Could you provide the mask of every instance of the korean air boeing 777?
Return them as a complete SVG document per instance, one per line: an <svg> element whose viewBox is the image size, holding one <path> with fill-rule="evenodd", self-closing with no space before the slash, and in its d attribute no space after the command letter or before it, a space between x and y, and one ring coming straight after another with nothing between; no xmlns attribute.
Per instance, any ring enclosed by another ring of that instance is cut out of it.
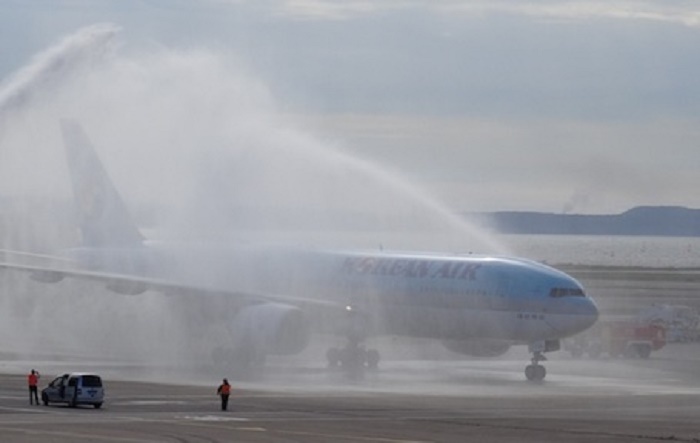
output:
<svg viewBox="0 0 700 443"><path fill-rule="evenodd" d="M543 353L559 349L559 340L589 328L599 315L595 304L576 280L562 272L536 262L514 258L402 252L306 250L282 247L164 245L147 242L138 230L81 127L76 122L65 121L61 124L80 222L82 245L68 251L48 266L31 266L3 262L0 267L27 271L37 280L55 283L66 277L100 281L115 293L138 294L148 290L199 297L216 296L235 301L235 312L230 317L230 345L215 352L216 359L222 364L257 364L268 354L294 354L306 348L312 331L329 332L346 337L346 346L327 350L328 364L353 370L378 366L379 352L364 347L364 339L374 335L393 335L436 339L452 351L473 356L495 356L503 353L512 345L528 345L533 355L524 372L528 380L544 380Z"/></svg>

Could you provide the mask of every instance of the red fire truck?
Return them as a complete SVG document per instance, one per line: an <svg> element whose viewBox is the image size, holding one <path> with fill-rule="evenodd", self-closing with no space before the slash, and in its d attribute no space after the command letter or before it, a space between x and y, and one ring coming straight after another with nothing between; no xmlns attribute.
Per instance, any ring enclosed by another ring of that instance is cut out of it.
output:
<svg viewBox="0 0 700 443"><path fill-rule="evenodd" d="M665 328L657 324L643 324L633 319L610 319L599 321L594 327L583 333L564 341L564 349L569 351L573 357L580 357L586 354L593 358L606 354L612 357L648 358L652 352L661 349L666 343Z"/></svg>

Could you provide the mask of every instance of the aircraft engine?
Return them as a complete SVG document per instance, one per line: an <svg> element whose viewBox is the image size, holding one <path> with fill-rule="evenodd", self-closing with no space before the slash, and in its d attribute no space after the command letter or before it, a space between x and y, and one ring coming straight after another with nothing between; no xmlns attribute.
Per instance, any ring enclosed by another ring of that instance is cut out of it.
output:
<svg viewBox="0 0 700 443"><path fill-rule="evenodd" d="M465 341L445 340L441 343L450 351L461 354L478 357L494 357L499 356L507 352L510 347L510 343L498 340L469 340Z"/></svg>
<svg viewBox="0 0 700 443"><path fill-rule="evenodd" d="M308 345L310 338L308 323L303 311L299 307L277 303L265 303L247 307L239 311L236 316L233 330L235 341L252 346L266 354L287 355L299 353Z"/></svg>
<svg viewBox="0 0 700 443"><path fill-rule="evenodd" d="M31 272L30 277L32 280L37 281L43 283L56 283L62 281L65 277L63 273L52 271L48 271L39 270Z"/></svg>
<svg viewBox="0 0 700 443"><path fill-rule="evenodd" d="M138 295L143 293L148 289L146 284L140 282L118 281L114 281L107 284L106 288L111 291L123 295Z"/></svg>

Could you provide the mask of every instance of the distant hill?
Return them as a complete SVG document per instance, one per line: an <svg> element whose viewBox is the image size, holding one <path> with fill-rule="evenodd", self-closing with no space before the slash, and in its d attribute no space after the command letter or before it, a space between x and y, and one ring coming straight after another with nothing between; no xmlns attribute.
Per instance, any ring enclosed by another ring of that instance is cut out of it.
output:
<svg viewBox="0 0 700 443"><path fill-rule="evenodd" d="M469 218L498 232L516 234L550 234L573 235L623 235L676 236L700 236L700 209L691 209L683 207L669 206L644 206L631 209L623 213L615 215L585 215L511 211L464 214Z"/></svg>

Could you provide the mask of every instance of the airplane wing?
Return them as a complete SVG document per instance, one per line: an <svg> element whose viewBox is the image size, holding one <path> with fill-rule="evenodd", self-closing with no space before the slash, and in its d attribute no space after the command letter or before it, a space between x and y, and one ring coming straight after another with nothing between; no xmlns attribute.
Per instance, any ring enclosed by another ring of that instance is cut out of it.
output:
<svg viewBox="0 0 700 443"><path fill-rule="evenodd" d="M103 166L82 127L75 121L63 119L61 125L78 216L82 245L98 250L112 247L141 249L144 239L130 215L122 199ZM169 295L200 297L210 296L229 297L245 306L251 304L271 302L339 309L345 309L344 304L315 299L277 294L251 293L223 287L209 287L199 284L190 284L179 279L165 279L122 273L111 269L90 270L85 264L67 257L4 249L0 249L0 269L28 272L35 281L54 283L68 277L102 283L111 291L127 295L137 295L149 290Z"/></svg>
<svg viewBox="0 0 700 443"><path fill-rule="evenodd" d="M68 263L75 264L75 261L71 259L55 255L44 254L29 252L6 249L0 249L0 255L5 256L15 257L23 259L36 260L46 260L51 263Z"/></svg>
<svg viewBox="0 0 700 443"><path fill-rule="evenodd" d="M147 291L152 291L171 296L206 297L231 297L236 299L242 306L267 302L272 302L321 307L335 310L340 309L345 309L345 305L330 301L278 294L263 294L186 284L173 281L132 275L71 268L61 268L9 262L0 262L0 269L30 273L35 280L43 282L57 282L65 278L73 278L102 283L111 291L127 295L137 295ZM69 262L70 260L41 254L25 253L17 252L18 255L26 255L30 257L55 258Z"/></svg>

